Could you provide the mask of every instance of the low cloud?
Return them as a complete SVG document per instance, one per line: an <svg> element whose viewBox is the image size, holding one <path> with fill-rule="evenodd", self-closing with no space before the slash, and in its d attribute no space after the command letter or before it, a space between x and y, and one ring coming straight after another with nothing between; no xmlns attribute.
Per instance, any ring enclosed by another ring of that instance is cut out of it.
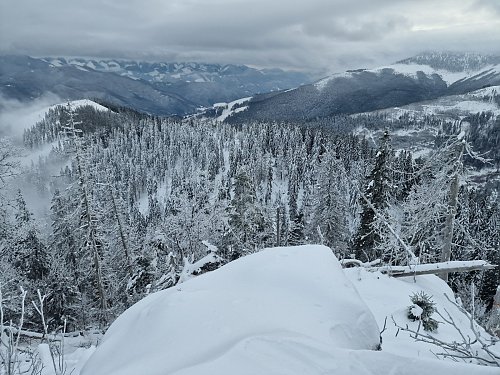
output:
<svg viewBox="0 0 500 375"><path fill-rule="evenodd" d="M7 99L1 96L0 97L0 138L5 137L11 137L14 142L21 142L24 130L30 128L38 121L42 120L47 108L54 104L62 103L63 101L54 94L49 93L35 100L28 102L22 102L12 99Z"/></svg>
<svg viewBox="0 0 500 375"><path fill-rule="evenodd" d="M500 15L500 2L497 0L479 0L474 4L475 6L471 8L473 9L478 6L484 8L489 11L493 11Z"/></svg>
<svg viewBox="0 0 500 375"><path fill-rule="evenodd" d="M267 67L275 66L284 68L331 72L366 64L380 65L420 52L422 48L476 50L498 53L500 44L500 3L496 0L444 0L437 2L433 0L314 0L290 2L286 0L265 1L223 0L134 0L122 1L118 0L77 2L54 0L3 0L0 6L0 52L28 54L38 56L91 56L174 61L198 61L245 64Z"/></svg>

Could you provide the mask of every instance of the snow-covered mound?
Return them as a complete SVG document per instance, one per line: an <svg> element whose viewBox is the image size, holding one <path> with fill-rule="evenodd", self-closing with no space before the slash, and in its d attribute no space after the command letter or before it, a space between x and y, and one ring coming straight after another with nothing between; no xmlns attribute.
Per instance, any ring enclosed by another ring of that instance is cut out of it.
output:
<svg viewBox="0 0 500 375"><path fill-rule="evenodd" d="M153 294L130 308L110 327L101 345L84 368L83 374L141 374L212 373L202 370L211 367L216 358L219 368L230 373L267 373L282 366L285 358L296 364L301 362L297 357L302 351L306 357L320 357L322 351L334 347L353 349L376 349L379 343L379 331L374 318L344 275L339 263L328 248L320 246L304 246L302 247L269 249L233 262L216 271L191 280L174 288ZM312 365L307 358L303 360L302 370ZM188 368L196 369L189 373Z"/></svg>
<svg viewBox="0 0 500 375"><path fill-rule="evenodd" d="M379 329L370 310L346 276L330 249L317 245L269 249L233 262L216 271L197 277L170 289L153 294L133 306L115 321L106 334L101 344L83 367L81 375L232 374L298 374L420 374L424 373L457 374L495 374L496 369L450 362L417 358L417 352L405 351L406 357L374 350L379 346ZM373 306L383 305L394 296L391 289L381 289L374 299L364 296L369 300L372 310L382 314L386 311ZM408 282L396 281L400 287L396 290L404 297L395 297L395 303L403 309L408 305L408 290L404 289ZM389 285L366 277L365 288L383 288ZM360 284L358 274L349 274L355 284Z"/></svg>

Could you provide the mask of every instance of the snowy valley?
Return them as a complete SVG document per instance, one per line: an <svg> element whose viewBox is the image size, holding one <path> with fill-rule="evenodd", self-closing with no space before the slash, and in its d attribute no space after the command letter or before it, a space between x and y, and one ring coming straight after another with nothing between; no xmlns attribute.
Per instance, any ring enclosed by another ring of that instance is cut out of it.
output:
<svg viewBox="0 0 500 375"><path fill-rule="evenodd" d="M500 101L497 62L494 57L423 54L380 69L348 71L307 86L210 103L212 110L191 108L186 116L160 116L104 100L53 101L32 109L5 101L0 114L0 291L1 357L0 374L76 375L181 374L415 374L423 372L449 374L496 374L500 365L500 312L498 308L500 273L500 240ZM43 64L125 77L134 82L146 79L141 76L130 77L123 68L137 68L85 59L43 59ZM145 66L154 84L160 68L174 74L200 74L181 64ZM225 66L191 65L193 69L222 74ZM435 272L435 265L452 264L449 271ZM398 277L401 270L414 270L413 276ZM369 101L382 91L386 93L378 103ZM401 100L397 93L407 90L409 94ZM416 275L422 269L436 274Z"/></svg>

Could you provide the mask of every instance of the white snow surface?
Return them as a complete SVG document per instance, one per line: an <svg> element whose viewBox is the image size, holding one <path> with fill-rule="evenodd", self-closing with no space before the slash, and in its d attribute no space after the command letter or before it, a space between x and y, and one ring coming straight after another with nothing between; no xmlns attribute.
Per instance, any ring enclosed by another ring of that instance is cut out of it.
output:
<svg viewBox="0 0 500 375"><path fill-rule="evenodd" d="M393 278L376 272L371 272L361 268L345 270L347 277L352 281L362 298L376 318L379 327L383 327L387 317L386 330L382 335L382 350L397 355L415 358L432 360L436 358L434 353L444 352L439 347L412 339L408 332L400 331L392 321L392 317L400 327L408 327L414 331L418 331L419 321L413 322L407 318L408 307L412 305L410 298L413 294L423 292L432 297L436 309L448 318L447 311L466 337L475 337L470 328L470 320L453 304L444 296L446 295L454 301L453 293L446 283L434 275L426 275L414 277ZM432 317L440 322L438 330L431 335L445 342L463 342L461 335L452 325L444 323L440 316L435 313ZM457 366L456 371L449 374L500 374L499 368L488 368L477 365L471 365L460 370ZM490 336L481 327L476 326L482 337L486 338ZM500 346L498 342L492 349L496 354L500 356ZM435 365L448 363L448 360L441 360ZM426 333L421 328L421 332ZM440 375L449 373L445 372Z"/></svg>
<svg viewBox="0 0 500 375"><path fill-rule="evenodd" d="M347 78L351 77L351 73L349 72L345 72L341 73L336 73L330 76L324 78L314 83L314 86L320 91L322 91L329 83L331 81L335 79L342 78Z"/></svg>
<svg viewBox="0 0 500 375"><path fill-rule="evenodd" d="M496 74L500 73L500 65L491 65L475 71L452 72L442 69L435 69L430 66L422 64L416 64L396 63L390 65L378 67L373 69L365 69L365 72L380 73L385 69L392 69L396 73L404 75L415 79L418 78L418 72L423 72L426 76L431 76L435 74L439 75L445 83L449 86L454 83L464 79L473 78L477 79L484 75L491 74ZM330 81L337 78L348 77L354 72L345 72L331 75L315 83L316 88L321 91Z"/></svg>
<svg viewBox="0 0 500 375"><path fill-rule="evenodd" d="M247 98L242 98L231 102L229 103L219 103L213 104L214 108L218 108L222 107L223 108L222 113L221 115L217 117L217 120L222 122L235 113L237 113L245 110L249 107L248 106L238 107L234 109L232 108L236 106L236 105L240 105L251 100L253 98L251 97L245 97Z"/></svg>
<svg viewBox="0 0 500 375"><path fill-rule="evenodd" d="M395 319L403 324L417 324L406 319L404 315L409 305L411 293L423 290L433 294L438 308L443 298L439 294L451 292L444 282L434 276L420 277L416 279L393 279L378 273L370 273L362 269L349 269L345 274L330 248L318 245L268 249L232 262L217 270L189 280L181 285L150 295L130 308L112 324L100 345L83 367L80 375L157 375L170 374L183 375L204 374L233 375L278 374L295 375L334 374L373 375L377 374L420 375L424 373L446 375L469 374L498 374L498 369L468 364L437 360L425 345L418 346L406 335L395 336L395 327L388 327L383 336L383 351L374 350L380 342L379 332L386 316L395 315ZM454 337L448 327L439 332L444 339ZM445 306L456 315L449 303Z"/></svg>
<svg viewBox="0 0 500 375"><path fill-rule="evenodd" d="M70 101L69 103L71 107L73 110L80 107L86 106L90 106L96 109L97 110L104 111L108 111L108 108L105 107L91 100L87 99L80 99L82 100L78 100ZM66 106L68 103L69 102L63 103L62 103L51 106L50 108L54 108L60 106Z"/></svg>

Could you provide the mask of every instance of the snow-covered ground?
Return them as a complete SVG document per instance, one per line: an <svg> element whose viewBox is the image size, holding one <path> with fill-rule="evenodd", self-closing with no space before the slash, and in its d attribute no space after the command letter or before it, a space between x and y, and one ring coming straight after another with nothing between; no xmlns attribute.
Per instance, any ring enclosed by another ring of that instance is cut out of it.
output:
<svg viewBox="0 0 500 375"><path fill-rule="evenodd" d="M192 279L173 288L152 294L127 310L110 327L101 344L87 361L84 356L73 374L88 375L223 374L399 374L499 374L499 369L436 359L429 344L417 343L405 332L399 332L392 322L391 315L399 325L417 329L418 323L405 318L411 295L423 291L432 296L438 310L448 311L460 328L468 335L469 320L443 296L453 294L442 280L434 276L398 279L360 269L343 270L330 249L317 245L268 249L232 262L218 270ZM435 336L446 341L461 339L452 325L441 323ZM376 351L386 316L388 321L382 336L382 351Z"/></svg>
<svg viewBox="0 0 500 375"><path fill-rule="evenodd" d="M387 69L392 69L396 72L413 78L418 78L417 72L422 72L429 76L436 74L440 76L446 82L448 86L453 83L471 76L475 72L452 72L445 70L438 70L431 67L427 65L417 64L396 63L385 67L378 68L378 70Z"/></svg>
<svg viewBox="0 0 500 375"><path fill-rule="evenodd" d="M352 76L353 75L349 72L345 72L341 73L337 73L330 76L324 78L314 83L314 86L320 91L321 91L328 85L331 80L341 78L348 78Z"/></svg>
<svg viewBox="0 0 500 375"><path fill-rule="evenodd" d="M377 272L373 273L361 268L352 268L344 271L376 318L379 327L383 327L387 316L386 330L382 335L383 351L398 355L433 360L437 359L434 353L444 352L438 346L413 340L408 332L398 330L392 319L401 327L409 327L417 332L419 323L418 321L413 322L407 318L407 308L411 305L410 296L423 291L432 298L436 305L436 309L446 316L448 311L462 332L467 337L473 338L474 335L470 328L470 319L460 312L458 308L447 299L445 295L454 300L453 292L444 281L434 275L427 275L415 277L392 278ZM445 342L463 342L460 334L452 325L444 323L438 315L434 314L433 318L441 322L437 331L431 335ZM483 367L472 366L466 373L471 374ZM489 335L482 328L476 327L486 339ZM497 342L496 351L500 355L500 346ZM426 333L421 329L421 333Z"/></svg>

